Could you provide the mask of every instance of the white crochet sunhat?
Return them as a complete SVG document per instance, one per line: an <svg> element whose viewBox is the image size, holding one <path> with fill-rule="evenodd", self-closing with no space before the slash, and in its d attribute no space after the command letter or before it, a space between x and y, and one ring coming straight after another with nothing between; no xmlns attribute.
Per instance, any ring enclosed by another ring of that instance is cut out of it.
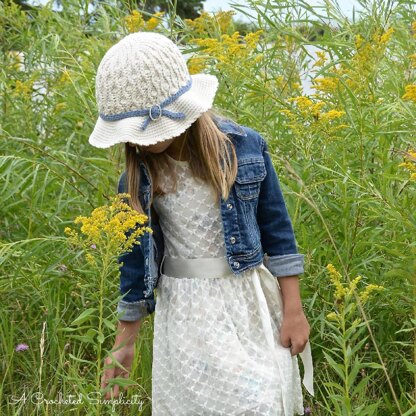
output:
<svg viewBox="0 0 416 416"><path fill-rule="evenodd" d="M162 34L151 32L138 32L126 36L108 50L99 65L96 76L96 96L99 112L99 117L92 133L89 138L89 144L99 148L106 148L121 142L129 142L141 145L149 145L175 137L182 133L204 112L211 108L218 85L218 80L214 75L202 74L190 75L184 57L175 43Z"/></svg>

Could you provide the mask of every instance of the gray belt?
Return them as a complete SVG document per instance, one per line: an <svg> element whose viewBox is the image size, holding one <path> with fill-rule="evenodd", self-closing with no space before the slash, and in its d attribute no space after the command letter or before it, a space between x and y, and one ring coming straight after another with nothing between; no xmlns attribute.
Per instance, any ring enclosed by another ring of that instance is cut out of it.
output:
<svg viewBox="0 0 416 416"><path fill-rule="evenodd" d="M191 259L185 258L174 258L164 255L159 269L164 271L161 272L171 277L184 278L216 278L225 277L233 274L232 270L225 257L211 258L195 258Z"/></svg>

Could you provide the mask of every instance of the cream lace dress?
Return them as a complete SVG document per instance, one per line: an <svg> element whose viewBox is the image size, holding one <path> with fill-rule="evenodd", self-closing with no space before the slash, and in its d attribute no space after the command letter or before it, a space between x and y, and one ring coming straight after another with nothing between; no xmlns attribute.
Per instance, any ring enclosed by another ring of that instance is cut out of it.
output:
<svg viewBox="0 0 416 416"><path fill-rule="evenodd" d="M161 274L156 293L157 298L154 320L154 333L152 379L152 416L172 415L177 416L259 415L270 416L304 414L302 391L297 356L291 356L290 349L282 346L279 340L279 329L282 319L282 300L277 280L263 264L236 277L230 272L230 276L215 278L187 277L179 278ZM158 215L165 242L165 255L173 257L197 258L226 256L219 205L215 203L215 196L211 187L192 175L187 161L178 161L171 158L178 180L177 192L155 197L153 204ZM162 186L168 191L172 183L172 172L162 172Z"/></svg>

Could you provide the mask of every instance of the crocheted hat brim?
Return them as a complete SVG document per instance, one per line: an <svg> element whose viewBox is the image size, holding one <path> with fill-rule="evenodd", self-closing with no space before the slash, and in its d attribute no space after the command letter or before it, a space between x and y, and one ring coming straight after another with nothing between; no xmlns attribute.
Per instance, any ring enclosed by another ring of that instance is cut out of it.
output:
<svg viewBox="0 0 416 416"><path fill-rule="evenodd" d="M107 148L113 145L120 143L128 142L140 145L149 145L179 136L182 133L203 113L212 107L215 96L218 86L218 80L216 76L208 74L195 74L190 76L192 77L192 85L190 89L179 97L171 104L165 108L177 112L182 112L187 116L183 119L173 119L163 116L156 120L150 122L144 131L139 129L146 117L129 117L115 121L106 121L99 117L92 133L89 138L89 143L93 146L100 148Z"/></svg>

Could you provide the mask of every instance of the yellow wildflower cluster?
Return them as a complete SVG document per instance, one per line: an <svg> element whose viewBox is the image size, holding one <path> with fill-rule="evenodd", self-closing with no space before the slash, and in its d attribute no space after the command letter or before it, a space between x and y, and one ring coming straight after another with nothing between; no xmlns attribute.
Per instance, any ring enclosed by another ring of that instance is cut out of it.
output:
<svg viewBox="0 0 416 416"><path fill-rule="evenodd" d="M402 97L402 99L416 102L416 84L411 84L406 86L405 87L405 93Z"/></svg>
<svg viewBox="0 0 416 416"><path fill-rule="evenodd" d="M285 109L279 111L289 119L287 125L294 134L300 137L304 137L305 122L308 123L311 134L317 133L321 134L324 132L328 138L333 139L337 130L348 127L349 125L332 123L332 121L341 118L346 112L333 109L326 112L320 110L326 105L325 101L315 101L308 97L304 96L297 96L286 99L289 102L295 102L297 109L297 111Z"/></svg>
<svg viewBox="0 0 416 416"><path fill-rule="evenodd" d="M327 314L327 319L333 321L337 321L340 326L345 327L346 319L353 318L356 310L356 303L352 301L352 297L357 288L358 284L363 277L358 276L348 284L344 284L342 275L337 271L333 264L328 264L326 268L329 274L330 281L335 288L334 298L335 298L338 309ZM372 292L384 290L383 286L373 284L369 284L362 290L358 292L358 296L362 304L366 304ZM351 327L358 325L361 321L361 318L357 318L352 322Z"/></svg>
<svg viewBox="0 0 416 416"><path fill-rule="evenodd" d="M335 296L336 299L341 299L345 296L346 292L346 290L341 282L342 277L341 275L335 268L332 264L327 264L327 269L329 273L332 284L334 285L336 289Z"/></svg>
<svg viewBox="0 0 416 416"><path fill-rule="evenodd" d="M27 96L32 92L33 86L33 82L31 80L23 82L19 80L16 80L15 85L15 87L13 91L13 95L18 96Z"/></svg>
<svg viewBox="0 0 416 416"><path fill-rule="evenodd" d="M411 64L412 68L416 68L416 54L412 54L410 55L407 56L411 59Z"/></svg>
<svg viewBox="0 0 416 416"><path fill-rule="evenodd" d="M384 54L386 46L391 39L394 30L393 26L385 31L381 32L380 28L377 28L370 41L366 41L358 34L356 38L356 47L357 51L352 60L351 69L342 65L340 72L341 73L346 75L346 85L357 92L362 90L366 84L363 80L379 65L379 61Z"/></svg>
<svg viewBox="0 0 416 416"><path fill-rule="evenodd" d="M413 21L412 24L413 38L416 38L416 21Z"/></svg>
<svg viewBox="0 0 416 416"><path fill-rule="evenodd" d="M323 101L320 101L315 103L309 98L305 96L299 96L295 97L289 98L286 100L289 102L295 102L297 106L298 109L305 115L310 114L314 116L319 114L320 110L325 104Z"/></svg>
<svg viewBox="0 0 416 416"><path fill-rule="evenodd" d="M286 101L295 103L302 117L306 119L313 117L315 121L319 122L321 128L325 125L330 124L331 121L340 118L345 115L345 111L340 111L333 109L326 112L321 111L322 107L325 105L325 101L321 101L313 102L309 97L301 96L289 98ZM296 115L289 110L281 110L281 112L290 118L295 122ZM332 133L336 130L342 128L349 127L344 124L336 126L330 127L330 133Z"/></svg>
<svg viewBox="0 0 416 416"><path fill-rule="evenodd" d="M141 227L149 218L145 215L139 213L122 200L130 195L125 193L121 193L113 197L111 205L103 206L94 209L89 217L79 216L74 220L74 224L81 224L80 232L69 227L64 230L67 235L70 242L76 246L86 249L88 252L87 261L92 264L93 263L90 247L98 251L102 255L104 251L110 252L115 255L123 253L130 250L134 244L139 244L138 238L146 232L154 232L150 227Z"/></svg>
<svg viewBox="0 0 416 416"><path fill-rule="evenodd" d="M260 54L255 53L261 35L264 30L260 30L243 36L238 33L240 32L235 32L231 35L225 34L221 35L219 40L212 38L201 38L191 39L188 43L193 43L203 48L203 55L199 55L198 65L200 66L213 60L216 65L217 69L226 71L238 78L239 72L244 65L254 64L263 58ZM192 70L194 71L199 68L192 68L194 57L189 62Z"/></svg>
<svg viewBox="0 0 416 416"><path fill-rule="evenodd" d="M202 37L215 36L216 34L220 34L229 33L230 30L233 30L233 25L232 21L233 17L237 12L231 10L229 11L221 11L211 14L203 10L199 17L193 19L184 19L185 23L195 36Z"/></svg>
<svg viewBox="0 0 416 416"><path fill-rule="evenodd" d="M314 89L322 92L332 94L336 92L340 81L337 77L333 76L329 77L322 77L316 78L312 80L312 84Z"/></svg>
<svg viewBox="0 0 416 416"><path fill-rule="evenodd" d="M373 35L373 41L378 44L385 44L389 42L394 32L394 28L392 27L391 27L383 33L381 35L379 28Z"/></svg>
<svg viewBox="0 0 416 416"><path fill-rule="evenodd" d="M416 150L413 151L405 152L406 156L406 161L399 164L398 166L407 169L410 173L410 178L408 178L412 181L416 181Z"/></svg>
<svg viewBox="0 0 416 416"><path fill-rule="evenodd" d="M66 108L67 106L68 105L64 102L60 102L55 105L55 111L58 112Z"/></svg>
<svg viewBox="0 0 416 416"><path fill-rule="evenodd" d="M71 79L71 77L69 71L66 69L64 69L61 74L58 81L59 84L64 84L70 81Z"/></svg>
<svg viewBox="0 0 416 416"><path fill-rule="evenodd" d="M145 21L143 16L138 10L133 10L132 13L124 18L125 23L129 32L132 33L144 30L145 31L151 31L155 29L162 21L162 17L166 12L157 12L151 16L149 20Z"/></svg>
<svg viewBox="0 0 416 416"><path fill-rule="evenodd" d="M339 80L343 79L347 87L357 95L361 92L367 100L369 98L368 83L368 79L379 65L380 60L384 54L388 43L391 39L395 29L391 27L384 32L379 28L376 29L370 40L366 40L359 34L356 35L354 40L356 52L349 61L348 65L341 63L338 67L334 66L330 71L326 77L321 77L313 80L313 88L317 91L326 94L333 94L339 89L345 88ZM323 64L324 55L318 51L319 60L315 63L318 67ZM376 97L372 97L373 101Z"/></svg>
<svg viewBox="0 0 416 416"><path fill-rule="evenodd" d="M191 74L196 74L201 73L204 69L206 65L205 64L205 60L204 58L199 56L194 56L196 57L191 57L187 62L187 66L190 73Z"/></svg>
<svg viewBox="0 0 416 416"><path fill-rule="evenodd" d="M319 59L313 64L313 67L322 67L325 63L327 59L325 52L319 51L316 52L316 53Z"/></svg>
<svg viewBox="0 0 416 416"><path fill-rule="evenodd" d="M327 318L330 320L337 321L339 317L339 315L335 312L331 312L327 314Z"/></svg>
<svg viewBox="0 0 416 416"><path fill-rule="evenodd" d="M347 285L342 282L342 276L331 263L326 266L328 271L331 283L335 286L335 292L334 296L336 300L340 301L346 298L350 298L353 294L357 287L358 283L362 278L360 275L355 278ZM384 290L384 287L379 285L369 284L363 290L358 293L360 300L363 304L368 300L370 294L375 291L379 291Z"/></svg>
<svg viewBox="0 0 416 416"><path fill-rule="evenodd" d="M366 288L362 291L361 291L359 295L360 299L363 304L366 303L371 293L375 291L379 291L384 290L384 287L383 286L372 284L370 284L366 286Z"/></svg>
<svg viewBox="0 0 416 416"><path fill-rule="evenodd" d="M341 117L346 114L345 111L329 110L331 111L329 111L325 113L320 113L319 116L320 120L324 122L327 122Z"/></svg>
<svg viewBox="0 0 416 416"><path fill-rule="evenodd" d="M227 54L235 55L247 57L252 51L256 49L261 33L262 35L263 30L258 30L258 31L249 33L245 36L241 36L238 31L233 33L232 35L222 34L220 40L211 38L203 39L199 38L190 40L191 43L195 43L204 48L204 52L214 57L218 58L222 57L228 59L232 58L223 56Z"/></svg>

